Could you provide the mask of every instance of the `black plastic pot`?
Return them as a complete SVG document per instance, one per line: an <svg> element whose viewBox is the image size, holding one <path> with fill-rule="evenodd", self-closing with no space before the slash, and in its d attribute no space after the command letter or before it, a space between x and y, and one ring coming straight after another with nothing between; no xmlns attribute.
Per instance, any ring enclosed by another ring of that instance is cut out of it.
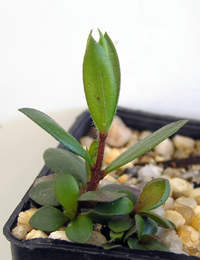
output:
<svg viewBox="0 0 200 260"><path fill-rule="evenodd" d="M100 247L89 245L57 240L42 238L44 239L22 240L18 239L12 235L12 230L16 225L17 221L17 217L20 212L28 209L30 204L29 196L27 192L22 200L16 208L5 225L3 231L6 238L10 241L13 260L46 260L44 259L53 260L74 260L78 259L85 260L109 260L115 260L119 259L128 260L132 259L139 260L170 260L168 259L175 260L179 258L182 260L192 260L198 259L197 257L182 255L178 255L173 253L157 251L151 251L135 250L123 248L118 248L110 250L105 250ZM128 110L120 107L116 113L122 118L126 125L134 129L143 130L147 129L153 131L169 123L179 119L169 116L163 116L136 111ZM83 136L87 134L92 124L91 118L88 112L85 112L79 116L69 132L78 140ZM200 122L198 121L190 120L184 127L179 130L179 134L191 137L195 139L200 139ZM38 177L51 174L51 171L45 165Z"/></svg>

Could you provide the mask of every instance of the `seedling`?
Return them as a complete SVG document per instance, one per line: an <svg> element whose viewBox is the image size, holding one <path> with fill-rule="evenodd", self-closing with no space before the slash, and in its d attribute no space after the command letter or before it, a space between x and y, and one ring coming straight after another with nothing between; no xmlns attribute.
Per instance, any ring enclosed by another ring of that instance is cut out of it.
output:
<svg viewBox="0 0 200 260"><path fill-rule="evenodd" d="M129 246L130 248L168 250L166 246L160 242L156 236L158 226L174 230L175 224L150 211L160 206L167 200L170 192L170 187L167 179L154 179L146 185L138 197L130 187L119 184L108 185L98 189L98 184L106 175L142 155L173 134L188 121L182 120L166 125L127 150L117 158L104 169L103 164L104 149L108 132L116 112L120 88L120 68L119 61L115 47L107 33L103 34L99 31L99 42L96 42L90 32L87 42L83 65L83 81L85 94L89 110L98 134L97 138L91 145L89 150L85 150L77 141L51 118L45 114L37 110L29 108L18 109L66 147L68 149L50 148L44 152L44 160L47 166L57 175L55 180L41 182L30 190L30 198L41 206L37 212L32 216L29 223L35 228L48 232L57 230L64 225L66 234L69 239L76 242L85 243L91 236L94 224L98 223L106 225L109 231L107 237L109 241L102 247L109 248L120 246Z"/></svg>

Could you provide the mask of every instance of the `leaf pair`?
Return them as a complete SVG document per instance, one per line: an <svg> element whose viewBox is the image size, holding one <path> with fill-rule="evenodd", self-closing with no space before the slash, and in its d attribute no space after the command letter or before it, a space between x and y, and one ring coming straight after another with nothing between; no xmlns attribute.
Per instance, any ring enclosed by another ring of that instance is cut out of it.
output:
<svg viewBox="0 0 200 260"><path fill-rule="evenodd" d="M112 42L107 33L103 34L99 31L100 39L98 43L94 40L90 32L87 43L86 50L84 58L83 67L83 80L85 93L88 106L92 117L96 127L100 133L107 134L111 124L116 111L118 101L120 86L120 69L118 57L116 50Z"/></svg>

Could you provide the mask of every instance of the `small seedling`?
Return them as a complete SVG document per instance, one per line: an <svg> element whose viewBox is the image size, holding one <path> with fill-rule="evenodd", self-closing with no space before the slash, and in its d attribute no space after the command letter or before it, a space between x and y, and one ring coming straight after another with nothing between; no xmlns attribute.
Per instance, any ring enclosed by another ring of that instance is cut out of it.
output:
<svg viewBox="0 0 200 260"><path fill-rule="evenodd" d="M166 246L160 242L156 236L158 226L174 230L175 224L150 211L160 206L167 200L170 192L170 187L167 179L154 179L146 185L138 197L131 188L120 184L107 185L99 189L98 184L106 175L142 155L173 134L187 122L186 120L178 121L165 126L144 139L124 152L104 169L103 164L104 149L108 132L116 112L120 88L120 68L118 56L114 45L107 33L103 34L99 31L99 42L96 42L90 32L87 42L83 65L83 81L85 94L89 110L98 134L97 138L91 145L89 150L85 150L76 139L75 139L47 115L37 110L29 108L18 109L66 147L68 149L50 148L44 152L44 160L47 166L57 175L55 180L41 182L30 190L30 198L41 206L37 212L32 216L29 223L35 228L48 232L58 230L61 226L66 225L66 234L69 239L76 242L85 243L90 237L95 223L106 225L109 230L108 243L103 245L104 248L111 248L119 246L128 246L134 249L146 249L169 250Z"/></svg>

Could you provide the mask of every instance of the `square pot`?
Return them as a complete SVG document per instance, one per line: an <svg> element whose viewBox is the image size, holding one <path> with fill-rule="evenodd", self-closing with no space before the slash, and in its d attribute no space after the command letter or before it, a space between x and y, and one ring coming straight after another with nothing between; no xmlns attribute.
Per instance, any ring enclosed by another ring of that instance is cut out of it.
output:
<svg viewBox="0 0 200 260"><path fill-rule="evenodd" d="M6 223L3 230L4 234L11 244L12 258L14 260L42 260L46 259L51 260L74 260L78 259L85 260L99 260L103 258L105 260L116 260L118 259L129 260L133 259L138 260L165 260L181 258L181 260L194 260L199 258L193 256L179 255L174 253L158 251L152 251L136 250L124 248L117 248L110 250L104 250L103 248L91 245L67 242L68 241L55 240L47 238L28 240L22 240L18 239L12 235L12 229L16 226L18 214L22 211L28 210L30 206L29 189ZM138 111L130 110L123 108L119 108L117 114L124 122L128 127L139 130L139 131L146 130L154 131L169 123L180 119L169 116L162 116ZM83 136L87 135L92 124L91 115L86 111L79 116L76 121L70 129L68 133L72 134L78 141ZM178 134L191 137L195 139L200 139L200 121L190 120L185 126L178 131ZM37 177L37 178L51 174L53 172L45 165ZM59 145L59 148L64 148L63 145Z"/></svg>

